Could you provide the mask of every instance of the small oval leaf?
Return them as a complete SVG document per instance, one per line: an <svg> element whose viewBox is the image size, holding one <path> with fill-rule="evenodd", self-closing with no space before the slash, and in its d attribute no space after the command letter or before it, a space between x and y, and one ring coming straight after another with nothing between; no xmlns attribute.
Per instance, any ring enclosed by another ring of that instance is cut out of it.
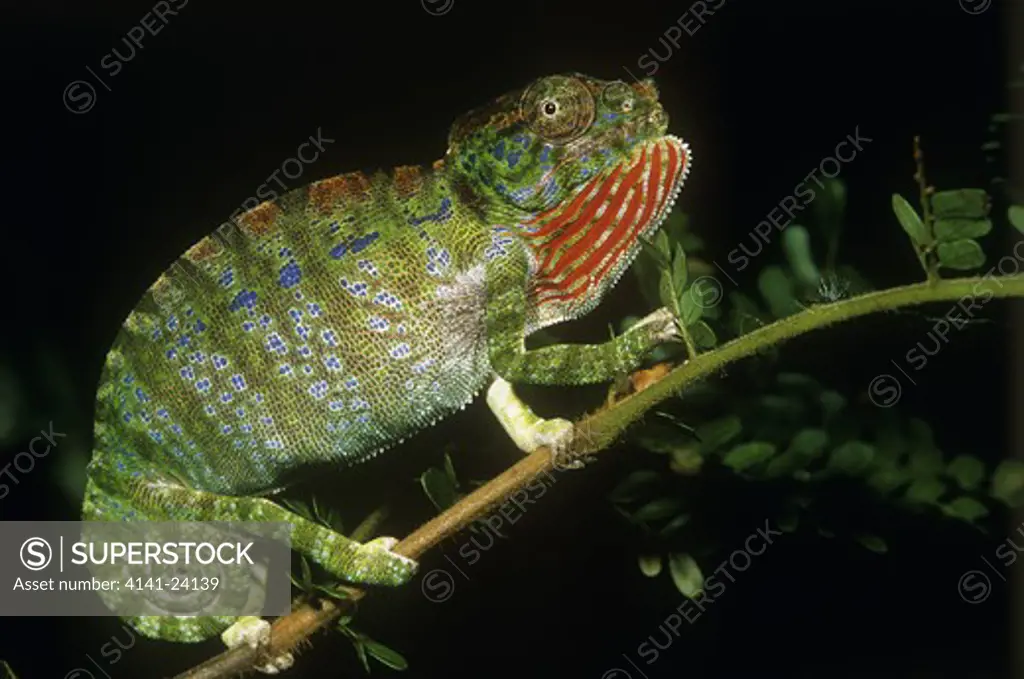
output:
<svg viewBox="0 0 1024 679"><path fill-rule="evenodd" d="M891 198L893 210L903 230L908 234L915 245L923 247L931 243L931 237L925 225L915 209L902 196L894 193Z"/></svg>
<svg viewBox="0 0 1024 679"><path fill-rule="evenodd" d="M686 597L691 598L701 591L705 582L699 566L690 554L670 554L669 559L670 574L677 590Z"/></svg>
<svg viewBox="0 0 1024 679"><path fill-rule="evenodd" d="M934 228L936 239L940 241L953 241L963 239L979 238L989 233L992 227L992 220L984 219L939 219L935 221Z"/></svg>
<svg viewBox="0 0 1024 679"><path fill-rule="evenodd" d="M1024 206L1020 205L1014 205L1009 207L1008 212L1008 218L1012 226L1024 235Z"/></svg>
<svg viewBox="0 0 1024 679"><path fill-rule="evenodd" d="M989 514L989 510L985 506L975 499L968 497L960 497L942 507L943 511L950 516L972 522Z"/></svg>
<svg viewBox="0 0 1024 679"><path fill-rule="evenodd" d="M655 555L638 555L638 564L641 572L647 577L655 577L661 573L663 564L661 555L653 554Z"/></svg>
<svg viewBox="0 0 1024 679"><path fill-rule="evenodd" d="M955 479L960 487L965 490L972 490L976 488L984 478L985 474L984 464L979 460L971 456L961 455L953 459L947 467L946 473Z"/></svg>
<svg viewBox="0 0 1024 679"><path fill-rule="evenodd" d="M776 454L776 447L773 443L755 441L738 445L730 450L724 457L722 461L724 465L729 467L735 471L742 471L768 460Z"/></svg>
<svg viewBox="0 0 1024 679"><path fill-rule="evenodd" d="M678 498L665 497L656 499L644 505L631 515L633 520L639 522L648 522L661 520L675 515L683 508L683 504Z"/></svg>
<svg viewBox="0 0 1024 679"><path fill-rule="evenodd" d="M956 270L971 270L983 266L985 262L985 256L981 246L975 241L968 238L954 241L939 243L936 249L936 253L942 266Z"/></svg>

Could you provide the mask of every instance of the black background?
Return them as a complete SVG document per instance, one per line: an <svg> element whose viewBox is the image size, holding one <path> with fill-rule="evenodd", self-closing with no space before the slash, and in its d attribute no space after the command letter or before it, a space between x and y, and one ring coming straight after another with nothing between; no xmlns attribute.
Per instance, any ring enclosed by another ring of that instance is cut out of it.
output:
<svg viewBox="0 0 1024 679"><path fill-rule="evenodd" d="M433 161L445 152L447 127L456 115L542 74L576 69L603 78L628 78L640 59L685 12L690 2L473 2L458 0L446 15L432 16L417 2L189 3L112 78L99 64L153 5L51 2L4 9L2 49L5 53L3 164L6 178L0 330L4 361L25 395L12 410L19 420L44 423L66 412L54 426L86 441L96 379L118 325L147 286L176 255L224 220L312 133L336 140L302 175L301 183L343 172ZM636 649L681 601L668 579L645 580L636 567L634 536L614 515L604 495L633 463L613 453L577 475L563 479L457 582L453 598L430 604L416 586L368 598L356 626L407 655L411 676L600 676L631 659L650 677L819 676L1007 677L1011 644L1008 586L996 581L992 599L972 607L958 597L957 579L997 546L956 525L906 530L885 556L799 533L779 541L652 665L644 665ZM913 196L911 136L923 135L931 182L941 187L988 186L995 173L981 152L992 114L1006 109L1008 31L1004 2L972 16L954 0L783 1L728 0L693 36L685 34L655 75L675 133L691 142L695 162L681 204L720 261L837 143L857 128L872 141L842 172L851 200L841 256L881 286L907 282L920 272L888 206L892 191ZM907 412L930 419L944 448L997 459L1007 444L1005 307L986 309L995 322L962 332L899 403ZM95 658L113 678L170 676L219 651L219 641L184 648L140 639L113 665L99 651L112 637L131 642L117 618L0 618L0 653L23 679L61 676ZM387 532L402 536L431 514L411 479L451 440L476 478L492 476L517 458L481 402L366 471L376 490L359 498L368 511L377 492L404 499ZM809 336L786 347L787 366L812 372L842 390L856 391L928 331L930 323L912 316L885 316ZM85 444L67 444L0 502L2 519L75 520L80 499L58 484L59 471L84 466ZM345 678L362 672L347 641L319 635L292 675ZM639 309L629 277L578 333L596 340L609 321ZM96 87L96 104L82 115L70 112L61 98L67 84L82 79ZM448 567L464 538L426 557L423 568ZM560 393L536 395L550 413ZM321 492L357 493L323 480ZM0 459L5 464L23 443L16 440ZM87 68L103 76L110 91L97 84Z"/></svg>

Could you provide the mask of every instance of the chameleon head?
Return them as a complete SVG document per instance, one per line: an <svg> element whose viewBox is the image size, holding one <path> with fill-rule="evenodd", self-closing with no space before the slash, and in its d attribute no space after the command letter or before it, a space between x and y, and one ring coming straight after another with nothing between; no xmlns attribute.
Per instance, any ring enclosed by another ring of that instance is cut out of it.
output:
<svg viewBox="0 0 1024 679"><path fill-rule="evenodd" d="M620 277L639 251L638 238L654 231L667 216L689 170L690 153L686 143L666 133L669 119L658 99L658 91L651 79L631 84L570 73L543 77L457 119L451 130L445 165L480 202L491 222L513 226L535 256L532 294L536 307L542 310L539 326L586 313Z"/></svg>

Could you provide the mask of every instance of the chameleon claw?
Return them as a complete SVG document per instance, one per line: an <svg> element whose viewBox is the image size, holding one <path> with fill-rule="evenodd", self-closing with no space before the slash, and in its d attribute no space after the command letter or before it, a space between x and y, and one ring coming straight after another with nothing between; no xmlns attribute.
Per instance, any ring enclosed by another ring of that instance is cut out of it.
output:
<svg viewBox="0 0 1024 679"><path fill-rule="evenodd" d="M255 616L242 616L220 635L222 640L229 649L244 645L254 648L264 647L269 643L271 635L271 626L269 622ZM294 663L294 656L290 653L285 653L271 659L268 663L254 667L258 671L265 674L276 674L291 667Z"/></svg>
<svg viewBox="0 0 1024 679"><path fill-rule="evenodd" d="M540 421L534 428L534 441L537 447L547 446L551 452L552 465L556 469L562 471L570 469L578 469L584 467L584 462L572 456L571 451L572 445L575 439L575 426L571 421L561 418L556 418Z"/></svg>

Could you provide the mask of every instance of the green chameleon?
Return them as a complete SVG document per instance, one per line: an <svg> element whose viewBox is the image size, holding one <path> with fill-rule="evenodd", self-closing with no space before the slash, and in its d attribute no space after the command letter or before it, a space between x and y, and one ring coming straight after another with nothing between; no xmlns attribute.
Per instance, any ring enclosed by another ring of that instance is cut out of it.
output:
<svg viewBox="0 0 1024 679"><path fill-rule="evenodd" d="M511 384L577 385L610 381L641 364L649 349L677 338L673 316L661 308L611 341L594 345L560 344L527 351L524 339L538 329L579 317L594 308L637 256L640 236L649 236L668 215L690 169L690 150L681 140L666 133L668 122L652 80L630 84L569 73L541 78L457 119L450 131L446 155L429 167L406 166L368 176L354 172L317 181L260 204L193 245L156 280L124 322L108 355L98 388L94 455L88 469L82 520L284 521L292 524L292 547L342 580L369 585L401 585L414 575L418 563L391 551L397 540L385 537L362 544L288 511L269 498L306 470L362 462L468 404L484 388L492 411L519 448L527 453L545 445L562 457L572 444L573 426L567 419L541 419L514 394ZM265 641L270 624L260 618L144 616L126 621L145 636L189 643L220 634L227 645ZM286 657L265 672L291 664Z"/></svg>

